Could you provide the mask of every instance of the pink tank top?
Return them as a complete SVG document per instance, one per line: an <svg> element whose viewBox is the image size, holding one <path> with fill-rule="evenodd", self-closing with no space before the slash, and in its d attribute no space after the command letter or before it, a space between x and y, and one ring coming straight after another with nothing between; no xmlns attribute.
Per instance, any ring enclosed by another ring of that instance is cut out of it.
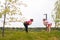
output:
<svg viewBox="0 0 60 40"><path fill-rule="evenodd" d="M26 21L26 24L29 25L33 22L29 20L30 21Z"/></svg>

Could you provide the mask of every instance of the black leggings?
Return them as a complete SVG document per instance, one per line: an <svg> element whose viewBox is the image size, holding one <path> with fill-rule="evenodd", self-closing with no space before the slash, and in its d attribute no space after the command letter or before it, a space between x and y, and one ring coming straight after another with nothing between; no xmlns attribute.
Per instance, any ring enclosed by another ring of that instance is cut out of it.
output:
<svg viewBox="0 0 60 40"><path fill-rule="evenodd" d="M28 26L25 22L24 24L26 33L27 31L28 33Z"/></svg>

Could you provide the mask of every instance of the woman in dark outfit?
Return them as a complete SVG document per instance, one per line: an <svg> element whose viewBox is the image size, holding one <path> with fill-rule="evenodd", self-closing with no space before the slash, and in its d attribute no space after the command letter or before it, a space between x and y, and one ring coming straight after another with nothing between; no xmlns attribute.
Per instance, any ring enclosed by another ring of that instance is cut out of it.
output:
<svg viewBox="0 0 60 40"><path fill-rule="evenodd" d="M28 32L28 25L31 25L33 21L33 19L28 20L30 21L26 21L23 23L25 27L25 31Z"/></svg>

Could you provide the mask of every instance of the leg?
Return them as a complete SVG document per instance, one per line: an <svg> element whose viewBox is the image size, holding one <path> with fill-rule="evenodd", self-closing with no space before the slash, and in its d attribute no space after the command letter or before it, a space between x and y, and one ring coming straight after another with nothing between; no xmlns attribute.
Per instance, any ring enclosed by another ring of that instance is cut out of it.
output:
<svg viewBox="0 0 60 40"><path fill-rule="evenodd" d="M26 33L27 31L28 33L28 25L24 23Z"/></svg>
<svg viewBox="0 0 60 40"><path fill-rule="evenodd" d="M48 26L46 24L46 31L48 31Z"/></svg>
<svg viewBox="0 0 60 40"><path fill-rule="evenodd" d="M26 24L25 29L27 33L28 31L28 26Z"/></svg>
<svg viewBox="0 0 60 40"><path fill-rule="evenodd" d="M47 32L48 31L48 27L46 27Z"/></svg>
<svg viewBox="0 0 60 40"><path fill-rule="evenodd" d="M51 26L49 26L49 33L51 30Z"/></svg>

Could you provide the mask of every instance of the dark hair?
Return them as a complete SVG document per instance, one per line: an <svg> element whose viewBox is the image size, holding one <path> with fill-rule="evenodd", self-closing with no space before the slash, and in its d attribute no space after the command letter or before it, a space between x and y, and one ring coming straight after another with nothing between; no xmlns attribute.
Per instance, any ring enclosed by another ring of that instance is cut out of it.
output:
<svg viewBox="0 0 60 40"><path fill-rule="evenodd" d="M32 21L33 23L33 19L29 19Z"/></svg>
<svg viewBox="0 0 60 40"><path fill-rule="evenodd" d="M43 19L44 22L46 19Z"/></svg>

